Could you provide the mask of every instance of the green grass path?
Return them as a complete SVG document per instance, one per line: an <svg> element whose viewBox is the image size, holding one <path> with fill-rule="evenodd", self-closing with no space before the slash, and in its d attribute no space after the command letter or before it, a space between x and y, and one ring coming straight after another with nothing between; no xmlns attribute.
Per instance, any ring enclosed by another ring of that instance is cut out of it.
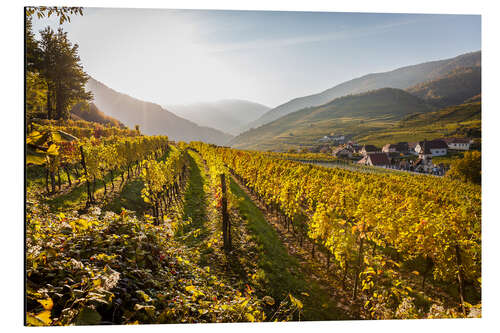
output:
<svg viewBox="0 0 500 333"><path fill-rule="evenodd" d="M181 235L200 228L199 236L195 237L188 237L184 242L189 246L195 246L202 242L207 235L207 229L205 224L207 217L207 208L206 195L204 189L204 185L207 180L206 180L201 159L196 153L189 151L188 154L188 160L190 172L189 179L185 193L185 202L183 210L183 221L190 220L190 223L179 230L178 235Z"/></svg>
<svg viewBox="0 0 500 333"><path fill-rule="evenodd" d="M328 297L326 292L315 282L310 280L303 271L296 257L290 256L274 228L268 223L260 210L234 180L230 179L229 185L232 193L239 197L237 209L243 220L232 221L232 223L243 223L256 246L256 252L252 258L257 265L260 284L264 289L258 292L272 297L278 302L287 298L290 293L304 303L304 311L301 320L327 320L346 319L337 308L335 303ZM189 247L196 248L201 251L200 264L211 266L210 258L203 243L210 231L207 225L215 221L208 221L208 208L206 188L207 177L202 159L197 153L190 151L189 156L190 175L186 190L183 217L192 221L177 235L181 237L194 230L200 229L197 236L184 238L183 242ZM238 270L238 266L233 263L241 258L232 258L229 270ZM240 287L247 283L245 277L241 275ZM233 271L234 276L241 272ZM237 250L232 256L239 255ZM244 252L239 254L245 256Z"/></svg>
<svg viewBox="0 0 500 333"><path fill-rule="evenodd" d="M301 300L304 305L304 315L303 320L331 320L346 319L337 308L335 303L327 297L325 291L321 289L317 283L308 278L302 270L298 261L295 257L289 255L285 247L282 243L276 231L266 220L263 214L260 210L232 178L230 184L231 191L239 198L238 208L241 215L246 221L246 226L257 244L258 251L258 255L256 259L259 267L265 276L266 285L271 296L279 301L284 298L290 293L295 297Z"/></svg>

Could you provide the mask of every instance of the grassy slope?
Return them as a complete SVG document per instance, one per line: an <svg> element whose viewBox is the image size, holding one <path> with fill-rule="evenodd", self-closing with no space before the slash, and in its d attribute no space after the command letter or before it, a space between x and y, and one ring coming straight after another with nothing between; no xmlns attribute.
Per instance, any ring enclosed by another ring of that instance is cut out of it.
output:
<svg viewBox="0 0 500 333"><path fill-rule="evenodd" d="M401 121L392 124L386 128L363 135L359 135L355 138L361 143L369 143L381 146L387 143L392 143L402 141L414 142L425 139L433 139L449 135L451 136L455 135L459 136L466 135L466 130L471 129L479 133L481 128L481 102L474 102L455 106L451 106L437 111L408 117Z"/></svg>
<svg viewBox="0 0 500 333"><path fill-rule="evenodd" d="M264 217L261 211L231 178L230 183L231 192L239 198L237 210L240 214L231 218L233 224L232 233L234 249L230 255L226 257L220 248L219 226L220 222L217 216L212 216L208 202L210 196L207 177L202 160L199 155L189 151L190 177L185 194L184 205L184 218L192 221L178 235L179 239L193 251L199 251L198 266L210 266L210 271L218 275L223 275L241 290L245 289L246 284L257 287L256 291L260 296L268 295L274 298L278 304L282 300L287 300L290 293L304 302L304 311L302 320L322 320L345 319L338 311L325 294L316 283L311 283L302 272L298 260L288 254L277 233ZM255 285L248 273L257 273L259 283ZM307 297L300 292L305 292L311 295ZM214 242L216 245L207 245Z"/></svg>
<svg viewBox="0 0 500 333"><path fill-rule="evenodd" d="M267 131L264 127L255 130L254 135L261 135L259 139L246 141L235 145L241 148L262 150L275 149L285 150L301 146L309 147L316 145L319 137L332 132L349 134L353 135L353 139L363 144L373 144L379 146L389 143L404 141L413 142L425 139L430 139L442 137L446 135L465 135L465 130L472 129L480 134L481 122L481 102L473 102L460 105L447 107L437 111L416 113L408 115L399 120L385 116L370 118L341 117L335 119L301 123L297 113L286 116L295 123L294 127L286 130ZM281 125L276 121L268 125L275 128Z"/></svg>
<svg viewBox="0 0 500 333"><path fill-rule="evenodd" d="M422 100L400 89L385 88L366 93L341 97L321 106L313 108L307 108L290 114L268 124L244 133L233 140L231 144L236 148L259 149L281 148L291 145L314 145L321 136L334 132L346 134L357 135L368 131L379 130L386 127L411 114L428 112L433 111Z"/></svg>
<svg viewBox="0 0 500 333"><path fill-rule="evenodd" d="M304 304L304 320L327 320L344 319L325 294L316 283L311 281L304 275L296 258L289 255L287 251L274 228L267 222L263 214L242 189L231 179L230 185L232 193L236 195L239 199L238 209L245 220L246 225L258 247L258 252L257 257L258 265L264 275L270 295L279 300L285 297L290 293L301 299ZM309 296L301 295L302 291L310 295Z"/></svg>
<svg viewBox="0 0 500 333"><path fill-rule="evenodd" d="M190 178L186 189L183 213L183 220L187 220L191 222L181 230L180 229L178 234L182 235L196 229L200 229L200 233L198 237L187 237L187 244L190 246L195 246L200 244L203 239L207 237L208 230L206 224L208 203L207 203L204 189L204 185L207 181L205 175L202 171L201 161L195 159L197 156L190 150L188 160L189 158Z"/></svg>

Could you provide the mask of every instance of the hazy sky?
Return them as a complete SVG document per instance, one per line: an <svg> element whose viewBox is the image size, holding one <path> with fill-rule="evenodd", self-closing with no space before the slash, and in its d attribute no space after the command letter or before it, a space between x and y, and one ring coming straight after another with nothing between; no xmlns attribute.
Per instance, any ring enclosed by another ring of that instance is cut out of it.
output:
<svg viewBox="0 0 500 333"><path fill-rule="evenodd" d="M86 8L82 17L73 16L70 23L62 24L71 39L79 45L82 62L87 73L112 88L137 98L162 104L178 104L231 98L246 99L274 107L293 98L320 92L344 81L370 73L391 70L402 66L446 58L481 49L481 18L476 15L429 15L286 12L244 11L218 11ZM38 31L48 25L58 27L56 20L52 19L34 20L34 30Z"/></svg>

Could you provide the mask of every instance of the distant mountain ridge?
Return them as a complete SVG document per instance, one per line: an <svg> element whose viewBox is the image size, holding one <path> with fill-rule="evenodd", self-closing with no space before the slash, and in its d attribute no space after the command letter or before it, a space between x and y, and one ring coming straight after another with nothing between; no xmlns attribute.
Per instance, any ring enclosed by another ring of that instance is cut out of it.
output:
<svg viewBox="0 0 500 333"><path fill-rule="evenodd" d="M434 80L428 81L406 89L410 93L423 99L431 105L438 107L443 107L461 104L467 100L481 93L481 66L477 66L473 67L467 67L455 69L455 70Z"/></svg>
<svg viewBox="0 0 500 333"><path fill-rule="evenodd" d="M230 143L233 147L248 149L273 149L281 145L295 145L314 144L322 136L332 132L351 135L356 134L365 129L371 130L389 123L396 123L401 119L410 115L430 112L434 110L426 104L423 100L401 89L389 88L383 88L367 92L340 97L320 106L307 108L288 114L262 126L248 131L234 138Z"/></svg>
<svg viewBox="0 0 500 333"><path fill-rule="evenodd" d="M114 90L91 77L87 83L87 90L93 91L94 99L94 103L101 111L110 116L117 119L130 128L139 125L142 133L149 135L166 135L170 138L177 141L200 141L222 145L227 143L232 137L231 135L209 127L199 126L195 123L180 117L164 109L159 105L154 103L142 101Z"/></svg>
<svg viewBox="0 0 500 333"><path fill-rule="evenodd" d="M245 125L257 119L271 108L264 105L250 101L234 99L225 99L213 102L206 102L182 105L167 105L166 108L179 116L189 119L203 126L207 126L235 135L239 134Z"/></svg>
<svg viewBox="0 0 500 333"><path fill-rule="evenodd" d="M317 94L296 98L290 101L270 110L258 119L247 126L247 129L261 126L288 114L299 110L308 107L321 105L341 96L360 93L387 87L403 89L409 88L423 82L430 81L452 72L458 68L480 66L481 64L481 51L467 53L453 58L428 62L400 68L386 72L370 74L345 82Z"/></svg>

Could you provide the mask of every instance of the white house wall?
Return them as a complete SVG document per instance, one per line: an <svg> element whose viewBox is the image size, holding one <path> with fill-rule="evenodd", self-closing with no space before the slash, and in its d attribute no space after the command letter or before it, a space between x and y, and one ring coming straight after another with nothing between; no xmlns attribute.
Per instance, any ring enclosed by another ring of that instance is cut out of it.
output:
<svg viewBox="0 0 500 333"><path fill-rule="evenodd" d="M439 149L430 149L432 156L443 156L447 154L447 149L441 148Z"/></svg>

